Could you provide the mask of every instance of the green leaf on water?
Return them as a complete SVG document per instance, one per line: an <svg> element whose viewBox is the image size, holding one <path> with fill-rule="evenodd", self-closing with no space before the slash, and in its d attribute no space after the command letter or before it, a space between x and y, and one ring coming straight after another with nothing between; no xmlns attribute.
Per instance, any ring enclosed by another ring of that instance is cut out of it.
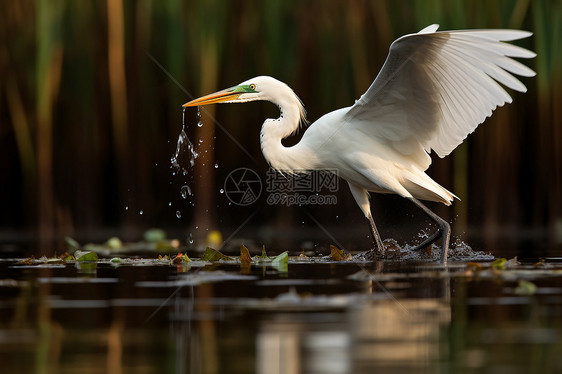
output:
<svg viewBox="0 0 562 374"><path fill-rule="evenodd" d="M518 295L525 296L529 296L535 294L537 286L533 283L529 281L522 279L518 281L518 286L515 288L514 293Z"/></svg>
<svg viewBox="0 0 562 374"><path fill-rule="evenodd" d="M201 259L203 261L212 262L216 262L222 260L231 261L235 260L233 258L229 257L210 247L207 247Z"/></svg>
<svg viewBox="0 0 562 374"><path fill-rule="evenodd" d="M492 268L500 270L505 270L506 268L506 264L507 260L504 258L497 258L491 265Z"/></svg>
<svg viewBox="0 0 562 374"><path fill-rule="evenodd" d="M115 258L111 258L110 261L112 263L118 264L121 263L121 258L117 257L113 257Z"/></svg>
<svg viewBox="0 0 562 374"><path fill-rule="evenodd" d="M91 251L83 251L77 250L74 255L77 261L97 261L98 257L96 253Z"/></svg>
<svg viewBox="0 0 562 374"><path fill-rule="evenodd" d="M286 251L273 258L272 262L271 263L274 268L278 271L282 273L284 273L288 272L288 252Z"/></svg>

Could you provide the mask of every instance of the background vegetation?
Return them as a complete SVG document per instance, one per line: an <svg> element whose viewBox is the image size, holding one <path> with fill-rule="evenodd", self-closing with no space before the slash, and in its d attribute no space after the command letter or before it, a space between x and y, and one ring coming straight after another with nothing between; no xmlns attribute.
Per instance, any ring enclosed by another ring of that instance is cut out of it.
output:
<svg viewBox="0 0 562 374"><path fill-rule="evenodd" d="M340 188L338 207L286 207L261 205L247 208L232 207L220 190L229 171L244 165L265 175L267 167L259 148L259 128L265 117L276 115L276 108L266 103L209 107L199 129L194 111L186 113L187 131L201 155L189 177L171 175L170 160L181 125L181 105L193 96L199 96L259 75L271 75L289 84L305 103L311 122L330 110L349 105L365 91L382 65L391 42L401 35L417 31L431 23L439 23L442 29L477 28L514 28L534 31L534 37L517 43L538 52L537 59L523 62L537 71L537 78L523 80L529 93L513 95L515 103L499 110L447 159L435 158L430 174L463 199L451 208L434 206L437 212L453 222L455 232L485 239L488 246L504 243L507 237L518 243L538 240L538 249L560 244L562 233L562 136L560 104L562 100L561 2L553 0L449 1L322 1L117 0L97 1L41 0L10 0L0 2L0 146L2 158L0 242L9 243L41 239L42 250L52 250L52 241L69 234L90 240L116 233L125 238L138 238L140 231L155 225L177 231L183 236L204 237L209 229L220 228L227 237L242 225L256 233L260 240L275 239L275 234L304 233L304 239L324 236L311 216L342 240L359 235L359 245L368 245L367 226L343 182ZM384 236L394 236L409 207L390 197L376 197L373 210ZM190 200L182 200L178 189L187 182L195 192ZM215 126L211 114L230 134Z"/></svg>

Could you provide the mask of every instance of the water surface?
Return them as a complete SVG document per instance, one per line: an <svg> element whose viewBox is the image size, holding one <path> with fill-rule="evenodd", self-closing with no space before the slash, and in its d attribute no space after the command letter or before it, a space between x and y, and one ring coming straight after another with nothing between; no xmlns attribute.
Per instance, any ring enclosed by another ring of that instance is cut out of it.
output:
<svg viewBox="0 0 562 374"><path fill-rule="evenodd" d="M23 263L13 260L0 261L0 360L6 373L44 372L49 373L318 373L426 372L507 372L511 373L552 372L562 370L562 267L557 258L541 264L522 264L506 270L490 268L488 262L480 269L465 262L452 262L445 268L433 262L397 262L375 263L330 262L325 259L291 259L285 271L266 265L241 266L235 263L205 263L198 261L176 265L153 259L124 261L117 265L107 260L92 264L62 263ZM537 288L531 292L521 291L521 280L532 282Z"/></svg>

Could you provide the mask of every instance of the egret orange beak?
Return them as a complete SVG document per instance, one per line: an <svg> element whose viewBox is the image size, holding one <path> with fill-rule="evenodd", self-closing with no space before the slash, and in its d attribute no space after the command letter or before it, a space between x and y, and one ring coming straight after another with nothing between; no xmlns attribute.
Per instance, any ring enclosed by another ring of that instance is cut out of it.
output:
<svg viewBox="0 0 562 374"><path fill-rule="evenodd" d="M183 107L198 106L223 102L225 101L234 100L238 98L243 92L234 92L233 89L227 89L222 91L221 91L210 94L191 101L187 103L183 104Z"/></svg>
<svg viewBox="0 0 562 374"><path fill-rule="evenodd" d="M231 102L236 100L240 95L248 93L257 93L254 89L254 87L249 85L239 85L198 98L187 103L183 104L183 107L198 106L217 103L226 102Z"/></svg>

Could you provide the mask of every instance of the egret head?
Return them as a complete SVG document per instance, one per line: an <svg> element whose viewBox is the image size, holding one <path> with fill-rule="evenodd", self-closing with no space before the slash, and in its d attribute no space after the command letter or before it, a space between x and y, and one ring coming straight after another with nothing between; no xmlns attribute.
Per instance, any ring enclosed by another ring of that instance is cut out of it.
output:
<svg viewBox="0 0 562 374"><path fill-rule="evenodd" d="M282 112L286 109L286 116L292 111L297 124L306 124L306 113L301 101L291 88L284 83L269 76L259 76L241 83L236 86L204 96L184 104L183 107L199 106L217 103L241 103L253 101L269 101L277 105Z"/></svg>
<svg viewBox="0 0 562 374"><path fill-rule="evenodd" d="M261 100L271 100L271 95L267 94L276 88L271 86L280 85L284 85L283 83L278 81L273 78L266 76L259 76L245 81L236 86L207 95L191 101L183 105L184 107L193 106L199 106L217 103L240 103Z"/></svg>
<svg viewBox="0 0 562 374"><path fill-rule="evenodd" d="M300 101L291 88L284 83L276 79L269 76L258 76L241 83L236 86L204 96L189 102L183 105L184 107L191 106L199 106L217 103L240 103L260 100L265 101L270 101L278 105L284 102L289 102Z"/></svg>

